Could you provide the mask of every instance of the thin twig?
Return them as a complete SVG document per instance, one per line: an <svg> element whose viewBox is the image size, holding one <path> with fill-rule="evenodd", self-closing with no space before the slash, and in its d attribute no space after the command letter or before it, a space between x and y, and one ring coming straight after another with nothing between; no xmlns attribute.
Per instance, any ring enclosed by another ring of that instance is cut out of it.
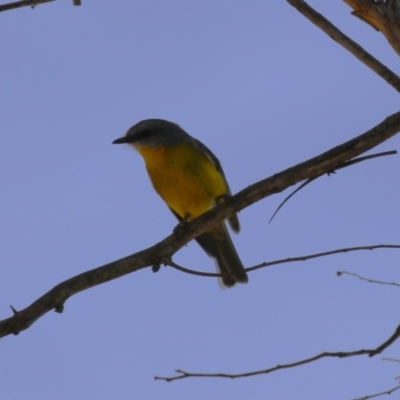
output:
<svg viewBox="0 0 400 400"><path fill-rule="evenodd" d="M227 378L231 379L242 378L271 373L279 370L291 368L311 363L320 359L329 357L338 358L344 358L363 355L367 355L371 357L379 354L392 344L397 339L400 337L400 324L391 337L375 349L364 349L348 352L324 352L312 357L295 362L286 364L282 364L266 369L237 374L217 373L193 373L181 370L182 369L174 370L178 375L170 377L164 377L156 376L154 380L162 380L169 382L186 378L200 377L205 378Z"/></svg>
<svg viewBox="0 0 400 400"><path fill-rule="evenodd" d="M389 285L393 286L400 287L400 284L398 283L392 282L388 282L376 280L371 279L363 277L355 273L350 272L346 271L338 271L336 276L347 275L353 276L363 281L370 282L368 283L373 283L385 285Z"/></svg>
<svg viewBox="0 0 400 400"><path fill-rule="evenodd" d="M381 245L363 246L359 246L339 249L325 252L318 253L310 255L290 258L283 259L270 262L266 262L250 268L246 269L247 272L249 272L262 268L285 263L290 262L300 261L304 261L325 256L343 253L355 251L366 250L372 250L381 248L390 249L400 249L400 245L387 245L383 244Z"/></svg>
<svg viewBox="0 0 400 400"><path fill-rule="evenodd" d="M339 44L345 48L359 60L375 72L388 83L400 93L400 77L398 76L375 58L359 45L343 33L324 17L317 12L304 1L302 0L287 0L288 3L294 7L314 24L322 30L330 37Z"/></svg>
<svg viewBox="0 0 400 400"><path fill-rule="evenodd" d="M361 157L359 157L352 160L346 162L338 166L335 171L327 172L328 176L336 172L337 170L342 169L361 162L372 159L384 156L393 155L397 154L397 150L383 152ZM292 197L303 188L313 181L324 175L320 175L311 179L309 179L302 184L297 188L282 201L273 214L268 223L272 223L271 222L278 212L288 200Z"/></svg>
<svg viewBox="0 0 400 400"><path fill-rule="evenodd" d="M392 151L381 152L366 156L355 158L344 163L338 166L335 170L336 171L364 161L373 159L385 156L392 155L396 155L398 151L394 150L390 150Z"/></svg>
<svg viewBox="0 0 400 400"><path fill-rule="evenodd" d="M389 390L371 395L369 395L362 397L354 399L355 400L366 400L378 397L385 395L389 395L398 390L399 388L400 390L400 385Z"/></svg>
<svg viewBox="0 0 400 400"><path fill-rule="evenodd" d="M380 244L382 245L361 246L337 249L335 250L308 255L276 260L274 261L261 263L261 264L251 267L245 269L246 272L251 272L263 268L272 266L291 262L306 261L312 259L343 253L365 250L384 249L400 249L400 245L392 245ZM188 274L205 277L210 277L215 278L224 276L229 274L210 273L189 269L181 266L177 264L171 260L166 261L166 265L170 266L175 269ZM338 276L339 274L347 272L337 272Z"/></svg>
<svg viewBox="0 0 400 400"><path fill-rule="evenodd" d="M290 198L291 198L302 189L306 186L320 177L321 176L316 176L318 177L311 178L307 180L304 182L290 194L281 202L271 217L268 223L271 223L274 218L279 211Z"/></svg>
<svg viewBox="0 0 400 400"><path fill-rule="evenodd" d="M387 358L383 357L385 358L382 358L382 360L387 361L395 362L400 363L400 360L399 359Z"/></svg>

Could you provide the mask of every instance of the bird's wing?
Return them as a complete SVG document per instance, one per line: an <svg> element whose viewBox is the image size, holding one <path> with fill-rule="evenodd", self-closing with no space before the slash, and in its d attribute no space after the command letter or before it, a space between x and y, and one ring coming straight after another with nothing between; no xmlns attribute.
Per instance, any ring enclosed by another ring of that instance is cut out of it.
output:
<svg viewBox="0 0 400 400"><path fill-rule="evenodd" d="M217 170L221 175L224 181L227 191L227 195L232 196L230 188L220 162L216 156L212 152L210 149L197 139L191 137L191 144L201 153L206 155L209 159L215 166ZM233 231L237 233L240 231L240 225L239 220L237 214L233 214L232 216L228 218L229 224Z"/></svg>

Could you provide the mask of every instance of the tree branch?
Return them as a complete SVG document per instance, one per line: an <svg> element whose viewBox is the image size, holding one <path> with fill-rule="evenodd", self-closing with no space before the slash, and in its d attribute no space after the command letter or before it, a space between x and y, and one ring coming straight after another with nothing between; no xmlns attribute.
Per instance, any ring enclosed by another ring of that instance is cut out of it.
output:
<svg viewBox="0 0 400 400"><path fill-rule="evenodd" d="M245 268L245 272L251 272L263 268L286 263L293 262L303 261L336 254L365 250L384 249L400 249L400 245L383 245L360 246L356 247L345 248L303 256L294 257L267 262L262 263L253 267ZM170 260L167 265L182 272L197 276L217 278L228 274L211 273L194 270L183 267ZM353 273L338 270L337 275L345 274L352 275L369 282L400 286L400 284L369 280Z"/></svg>
<svg viewBox="0 0 400 400"><path fill-rule="evenodd" d="M384 1L377 2L373 0L345 0L343 1L355 10L351 13L368 24L378 31L381 31L387 39L389 43L399 56L400 54L400 0L390 0L383 2Z"/></svg>
<svg viewBox="0 0 400 400"><path fill-rule="evenodd" d="M391 358L387 358L385 357L383 358L382 359L382 360L387 361L395 362L400 363L400 360ZM395 379L400 379L399 377Z"/></svg>
<svg viewBox="0 0 400 400"><path fill-rule="evenodd" d="M53 309L58 312L62 312L65 301L74 294L149 266L158 266L169 261L173 254L190 241L216 224L233 214L264 198L281 191L303 180L318 176L333 170L339 165L369 150L393 136L400 131L400 112L397 112L367 132L324 153L254 184L241 191L233 197L234 201L222 203L203 215L188 223L180 231L179 237L171 235L162 241L147 249L103 266L86 272L69 279L56 286L25 309L17 312L11 317L0 322L0 338L12 333L16 334L28 328L38 319L46 313Z"/></svg>
<svg viewBox="0 0 400 400"><path fill-rule="evenodd" d="M365 355L372 357L379 354L392 344L396 340L400 337L400 324L391 337L375 349L364 349L348 352L324 352L312 357L292 363L276 365L277 366L262 370L248 372L240 374L212 373L191 373L179 369L175 371L178 375L171 377L162 377L156 376L154 380L162 380L169 382L186 378L200 377L205 378L227 378L231 379L242 378L271 373L283 369L291 368L311 363L320 359L329 357L338 358L344 358Z"/></svg>
<svg viewBox="0 0 400 400"><path fill-rule="evenodd" d="M389 395L398 390L399 388L400 390L400 385L389 390L371 395L369 395L359 398L353 399L356 400L367 400L385 395Z"/></svg>
<svg viewBox="0 0 400 400"><path fill-rule="evenodd" d="M397 154L397 151L393 150L394 151L388 151L357 158L353 159L342 164L337 167L335 171L328 172L328 176L334 174L340 169L346 168L352 165L368 160L384 156ZM309 179L304 182L298 187L282 201L273 214L270 219L268 223L271 223L273 219L286 202L302 189L309 184L317 179L323 175Z"/></svg>
<svg viewBox="0 0 400 400"><path fill-rule="evenodd" d="M393 286L400 287L400 284L398 283L392 282L388 282L370 279L363 277L355 273L344 271L338 271L336 276L347 275L353 276L363 281L367 281L366 282Z"/></svg>
<svg viewBox="0 0 400 400"><path fill-rule="evenodd" d="M359 60L375 72L388 83L400 93L400 77L398 76L380 62L354 41L344 34L329 21L311 7L303 0L287 0L289 4L294 7L314 24L322 30L336 42L345 48Z"/></svg>
<svg viewBox="0 0 400 400"><path fill-rule="evenodd" d="M19 1L0 5L0 12L19 8L23 7L30 6L33 8L38 5L41 4L56 1L54 0L21 0L23 1ZM81 4L81 0L73 0L73 5L78 6L82 5Z"/></svg>

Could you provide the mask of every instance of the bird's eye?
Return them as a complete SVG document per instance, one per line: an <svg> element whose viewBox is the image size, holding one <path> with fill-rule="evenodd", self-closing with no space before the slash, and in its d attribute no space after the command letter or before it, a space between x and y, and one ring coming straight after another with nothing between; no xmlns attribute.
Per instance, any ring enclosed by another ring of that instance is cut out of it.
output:
<svg viewBox="0 0 400 400"><path fill-rule="evenodd" d="M148 138L151 134L151 131L149 129L145 129L139 132L134 136L136 136L136 140L140 140Z"/></svg>

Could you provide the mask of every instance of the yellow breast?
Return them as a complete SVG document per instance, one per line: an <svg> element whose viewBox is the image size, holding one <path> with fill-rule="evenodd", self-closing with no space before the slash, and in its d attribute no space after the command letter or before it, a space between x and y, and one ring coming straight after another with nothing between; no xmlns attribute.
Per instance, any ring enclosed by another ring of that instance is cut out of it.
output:
<svg viewBox="0 0 400 400"><path fill-rule="evenodd" d="M144 159L148 173L155 189L171 209L183 218L193 219L207 211L213 206L216 199L227 192L227 190L224 180L214 164L210 161L208 157L189 144L184 144L172 148L164 149L160 148L140 147L138 150Z"/></svg>

